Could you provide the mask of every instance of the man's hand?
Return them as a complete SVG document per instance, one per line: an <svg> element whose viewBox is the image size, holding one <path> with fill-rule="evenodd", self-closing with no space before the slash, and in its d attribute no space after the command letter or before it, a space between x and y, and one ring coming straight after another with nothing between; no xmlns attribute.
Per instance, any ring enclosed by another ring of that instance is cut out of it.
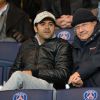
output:
<svg viewBox="0 0 100 100"><path fill-rule="evenodd" d="M16 32L13 34L13 38L15 38L18 42L22 42L24 39L24 35L23 37L22 33L18 32Z"/></svg>
<svg viewBox="0 0 100 100"><path fill-rule="evenodd" d="M73 17L72 15L62 15L61 17L56 20L56 23L59 27L64 28L71 28L71 25Z"/></svg>
<svg viewBox="0 0 100 100"><path fill-rule="evenodd" d="M69 79L68 84L71 84L76 87L81 87L83 85L83 81L82 81L78 72L75 72L75 73L71 75Z"/></svg>

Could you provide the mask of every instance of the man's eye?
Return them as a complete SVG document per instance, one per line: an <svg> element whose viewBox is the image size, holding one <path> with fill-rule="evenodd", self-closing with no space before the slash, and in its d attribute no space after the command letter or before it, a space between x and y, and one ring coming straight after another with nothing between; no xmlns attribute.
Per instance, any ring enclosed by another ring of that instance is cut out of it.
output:
<svg viewBox="0 0 100 100"><path fill-rule="evenodd" d="M45 23L41 23L42 26L46 24Z"/></svg>
<svg viewBox="0 0 100 100"><path fill-rule="evenodd" d="M48 25L52 26L55 24L51 23Z"/></svg>

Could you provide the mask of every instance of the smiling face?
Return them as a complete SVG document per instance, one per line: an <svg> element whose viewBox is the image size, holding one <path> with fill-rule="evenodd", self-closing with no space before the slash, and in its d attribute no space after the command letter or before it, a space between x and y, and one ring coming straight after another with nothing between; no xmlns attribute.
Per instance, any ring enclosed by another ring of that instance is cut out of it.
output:
<svg viewBox="0 0 100 100"><path fill-rule="evenodd" d="M80 40L85 41L89 39L93 33L95 26L97 22L95 21L91 22L87 22L76 25L75 28L74 28L77 36Z"/></svg>
<svg viewBox="0 0 100 100"><path fill-rule="evenodd" d="M34 29L37 34L39 38L39 39L44 41L46 39L52 38L54 34L55 29L55 25L53 21L49 19L46 19L42 21L35 26L34 25Z"/></svg>

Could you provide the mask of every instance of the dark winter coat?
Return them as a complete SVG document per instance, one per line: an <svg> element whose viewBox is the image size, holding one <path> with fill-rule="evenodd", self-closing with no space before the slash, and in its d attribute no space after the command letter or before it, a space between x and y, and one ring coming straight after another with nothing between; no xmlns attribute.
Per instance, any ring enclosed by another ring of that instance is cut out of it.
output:
<svg viewBox="0 0 100 100"><path fill-rule="evenodd" d="M89 40L83 43L81 43L81 41L76 37L73 46L74 44L73 55L74 63L75 67L74 68L74 73L75 71L79 72L79 73L81 77L84 82L84 85L87 87L100 87L100 23L98 23L95 28L93 34Z"/></svg>
<svg viewBox="0 0 100 100"><path fill-rule="evenodd" d="M8 37L12 37L15 32L20 32L23 36L25 39L26 39L33 36L34 35L33 30L33 29L30 22L29 21L29 17L20 9L11 4L9 4L9 9L7 14L6 27L6 34Z"/></svg>
<svg viewBox="0 0 100 100"><path fill-rule="evenodd" d="M69 43L61 39L58 39L56 38L48 40L43 44L39 46L37 41L38 40L34 38L34 39L27 40L22 46L18 55L15 62L14 66L12 67L12 71L19 70L29 70L31 69L33 73L33 76L43 79L49 82L54 84L54 87L59 88L64 88L67 81L69 77L71 68L73 66L72 63L72 49Z"/></svg>

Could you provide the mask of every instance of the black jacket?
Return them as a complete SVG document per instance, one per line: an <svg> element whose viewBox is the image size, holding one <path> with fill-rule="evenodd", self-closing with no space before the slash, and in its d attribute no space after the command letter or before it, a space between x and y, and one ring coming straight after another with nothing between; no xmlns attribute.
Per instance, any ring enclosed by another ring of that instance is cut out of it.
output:
<svg viewBox="0 0 100 100"><path fill-rule="evenodd" d="M33 73L33 76L43 79L49 82L50 83L54 83L54 87L59 88L64 88L65 84L66 83L68 79L70 74L70 70L72 66L72 50L70 44L68 42L61 39L54 38L54 39L47 40L45 43L40 46L38 44L36 39L35 38L33 39L31 41L31 39L27 41L23 44L17 57L14 66L12 67L12 71L19 70L26 70L31 69Z"/></svg>
<svg viewBox="0 0 100 100"><path fill-rule="evenodd" d="M34 35L32 26L31 25L29 21L29 19L27 15L20 9L11 4L9 4L9 9L7 14L6 27L6 34L8 37L12 37L12 34L14 34L14 32L20 32L24 37L26 40L28 37L32 37Z"/></svg>
<svg viewBox="0 0 100 100"><path fill-rule="evenodd" d="M80 73L80 75L84 82L84 86L89 87L87 86L91 87L91 86L95 87L99 87L100 85L100 25L99 22L96 26L94 31L93 34L89 40L84 43L80 43L82 42L76 37L76 38L73 45L74 45L73 54L74 63L75 65L74 72L76 71Z"/></svg>

